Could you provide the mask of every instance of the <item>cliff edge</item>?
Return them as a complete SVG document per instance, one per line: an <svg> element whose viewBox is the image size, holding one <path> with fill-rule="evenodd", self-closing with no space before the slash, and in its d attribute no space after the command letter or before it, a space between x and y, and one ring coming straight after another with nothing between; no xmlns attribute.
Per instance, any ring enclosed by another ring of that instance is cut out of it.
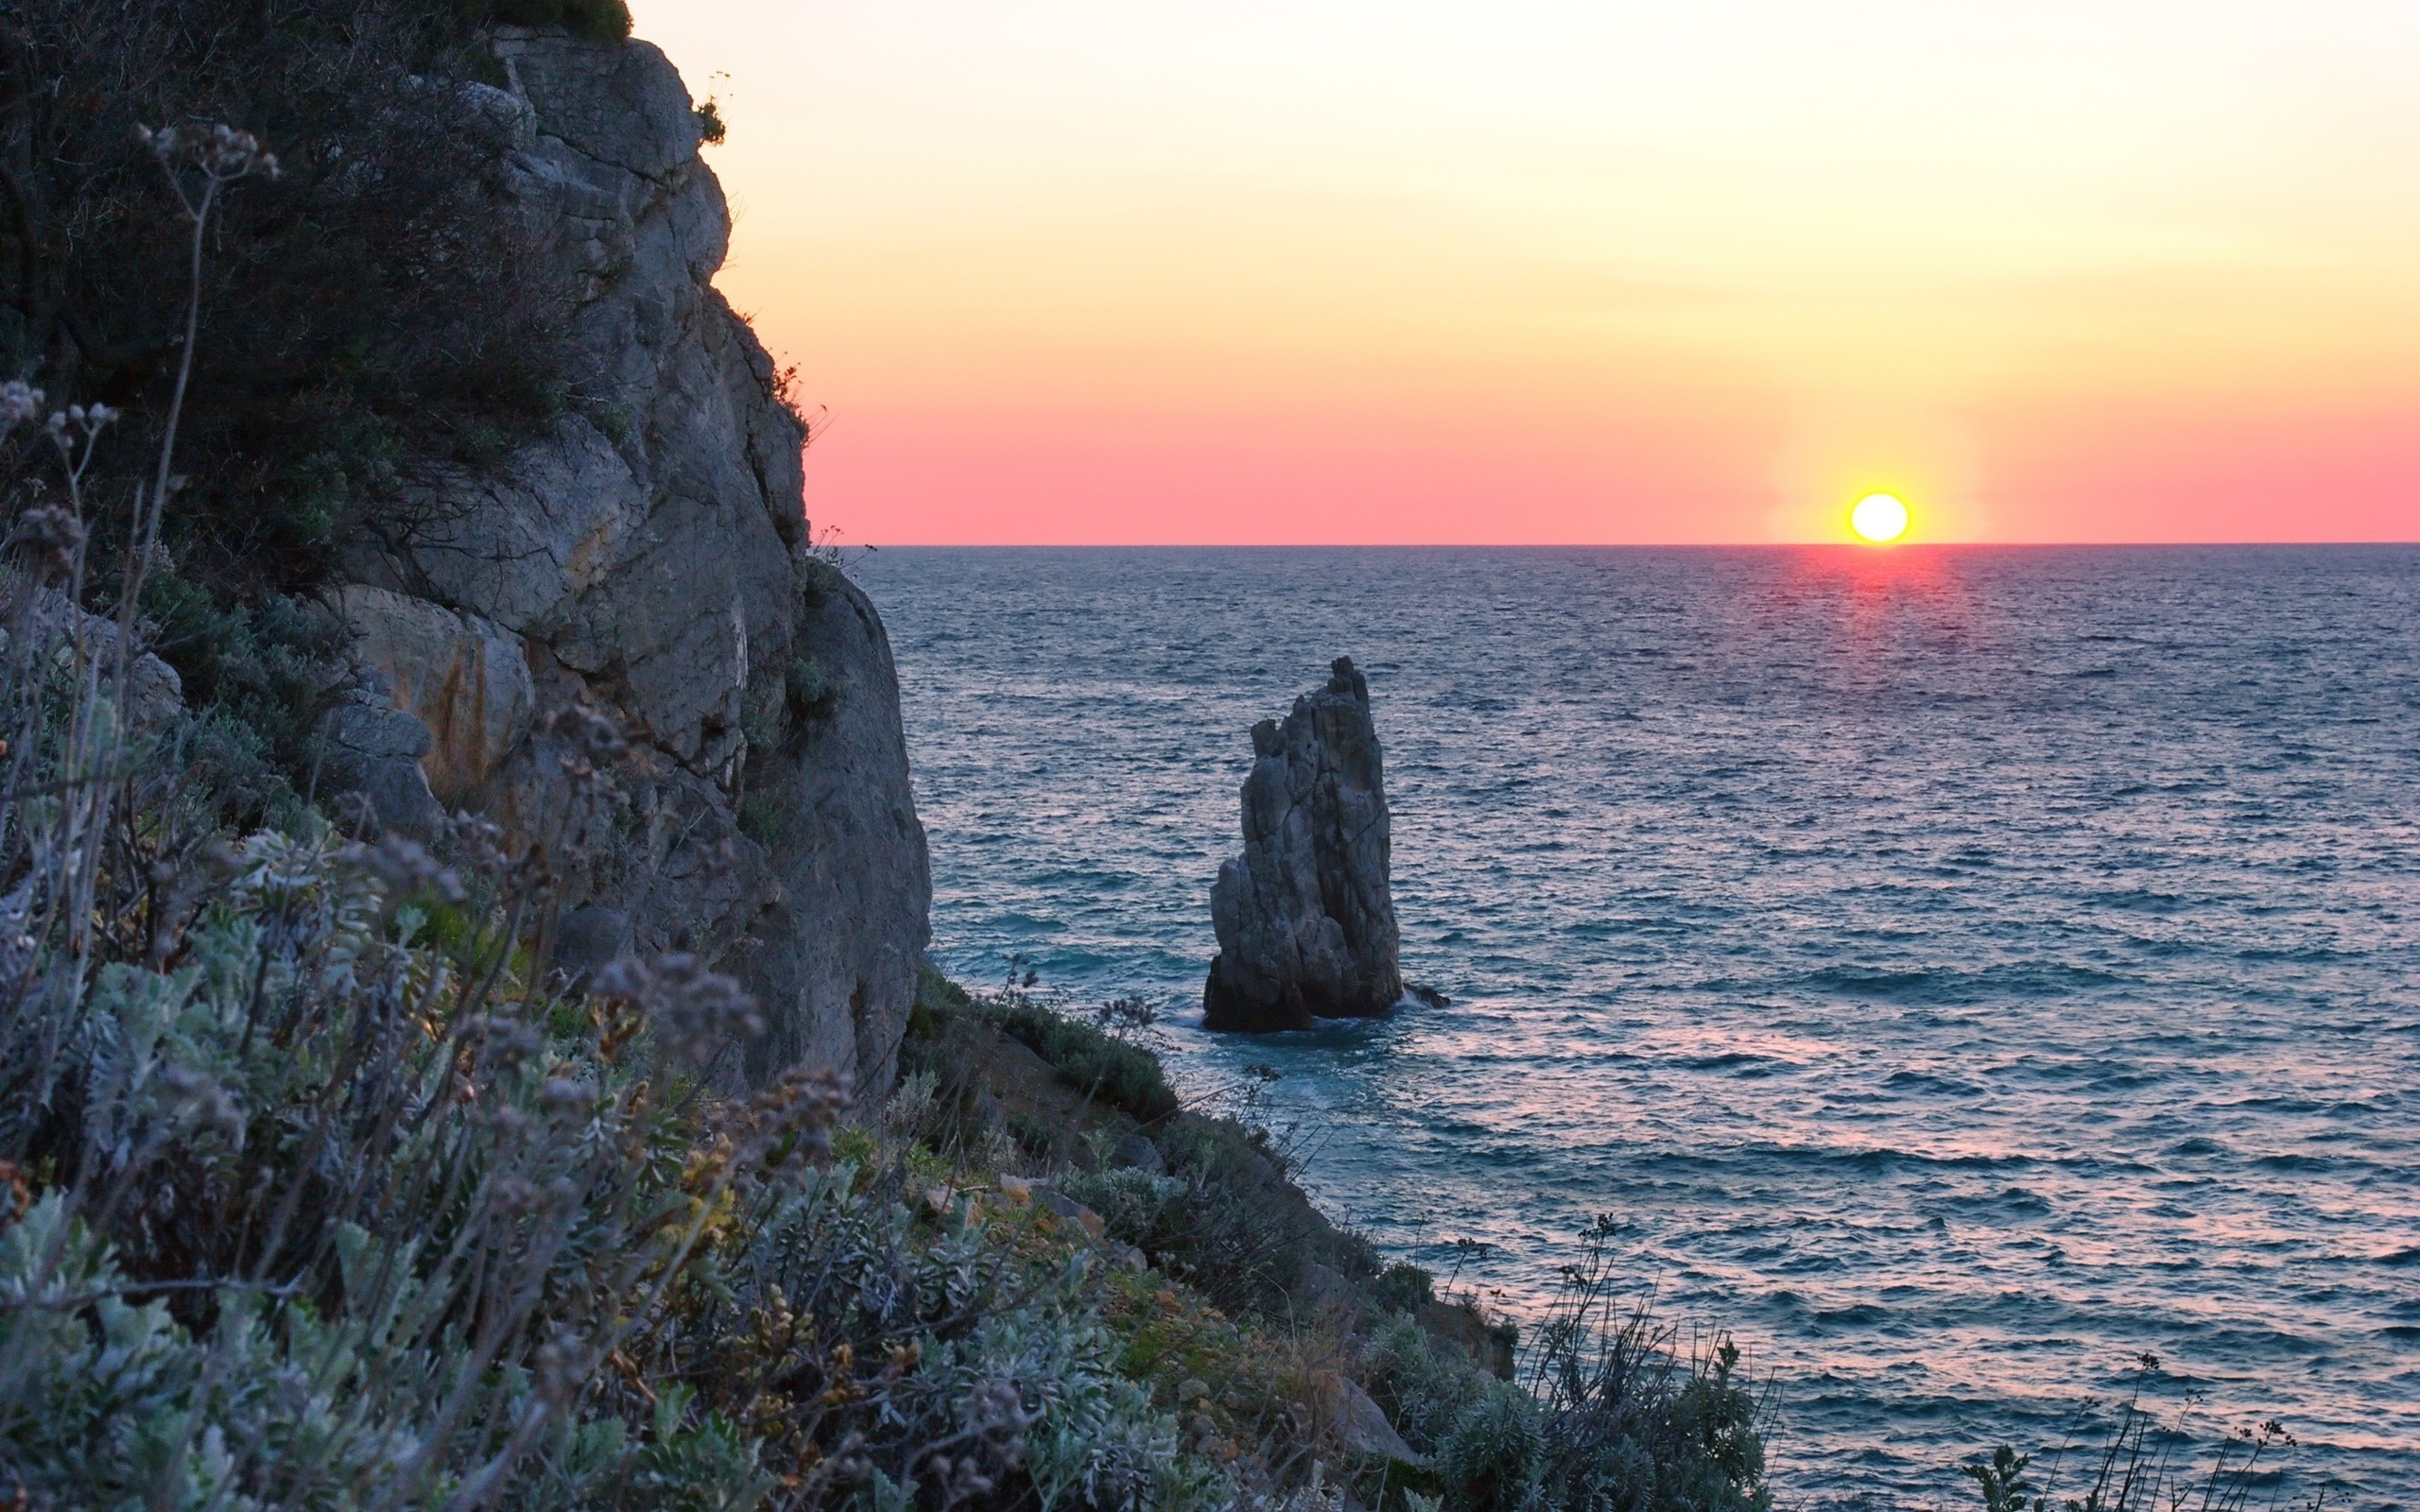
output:
<svg viewBox="0 0 2420 1512"><path fill-rule="evenodd" d="M759 997L770 1031L749 1048L752 1077L801 1063L836 1067L869 1091L890 1085L927 935L930 888L925 835L914 811L890 645L877 611L854 583L812 550L803 504L802 422L783 401L771 358L711 284L726 254L731 219L717 179L700 158L700 123L676 70L651 44L506 28L492 43L507 83L449 85L497 143L492 184L522 215L528 252L559 273L576 342L571 401L545 433L488 469L431 463L415 470L395 525L351 545L334 606L355 640L360 684L327 723L328 783L363 792L390 827L425 833L457 808L487 814L526 838L561 806L562 776L535 738L549 713L580 703L608 713L630 740L629 807L609 836L578 861L556 959L575 972L623 953L691 952L738 977Z"/></svg>

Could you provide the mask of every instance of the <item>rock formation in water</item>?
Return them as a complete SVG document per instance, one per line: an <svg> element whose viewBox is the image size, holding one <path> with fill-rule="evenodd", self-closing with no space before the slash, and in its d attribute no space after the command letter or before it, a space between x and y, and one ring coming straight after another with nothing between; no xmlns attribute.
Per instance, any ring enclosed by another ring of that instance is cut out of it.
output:
<svg viewBox="0 0 2420 1512"><path fill-rule="evenodd" d="M574 880L556 960L576 972L621 952L691 951L738 977L757 995L771 1031L748 1052L752 1075L797 1063L838 1067L872 1091L889 1085L929 927L925 838L913 808L890 651L876 610L844 575L812 552L803 507L802 424L780 398L771 359L709 282L725 256L730 221L718 182L699 157L700 123L675 69L644 42L586 42L550 31L503 31L495 43L509 87L458 86L502 144L494 177L573 288L577 401L541 439L482 472L439 467L416 472L407 530L356 546L334 608L352 629L362 666L355 692L327 723L328 781L364 793L389 825L423 832L457 807L484 812L525 835L562 803L562 778L535 737L550 712L581 701L609 713L630 740L629 811Z"/></svg>
<svg viewBox="0 0 2420 1512"><path fill-rule="evenodd" d="M1306 1027L1315 1018L1384 1016L1404 994L1390 883L1390 823L1367 682L1348 658L1339 658L1326 686L1299 697L1285 721L1264 720L1252 730L1255 761L1242 787L1243 853L1223 863L1212 890L1212 913L1219 948L1203 992L1206 1028L1262 1032Z"/></svg>

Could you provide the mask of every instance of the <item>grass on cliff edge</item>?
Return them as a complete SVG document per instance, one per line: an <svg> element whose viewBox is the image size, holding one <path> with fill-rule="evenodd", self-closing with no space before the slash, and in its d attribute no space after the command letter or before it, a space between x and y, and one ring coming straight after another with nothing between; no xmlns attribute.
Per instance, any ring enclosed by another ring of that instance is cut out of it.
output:
<svg viewBox="0 0 2420 1512"><path fill-rule="evenodd" d="M1156 1123L1175 1114L1180 1104L1156 1056L1148 1049L1109 1033L1099 1025L1068 1016L1029 993L1013 988L979 997L928 969L920 973L919 996L911 1013L911 1031L928 1043L933 1038L937 1013L974 1013L1038 1054L1064 1085L1144 1123Z"/></svg>
<svg viewBox="0 0 2420 1512"><path fill-rule="evenodd" d="M1690 1340L1642 1312L1620 1309L1609 1224L1584 1234L1564 1295L1542 1325L1519 1383L1486 1367L1498 1355L1512 1376L1510 1345L1469 1305L1438 1300L1430 1275L1406 1263L1384 1266L1367 1241L1333 1227L1289 1180L1284 1152L1264 1129L1181 1108L1150 1050L1104 1028L1116 1012L1072 1017L1020 990L972 994L926 971L900 1062L931 1140L975 1168L1033 1166L1086 1209L1080 1217L1145 1264L1154 1307L1109 1309L1124 1365L1177 1406L1199 1445L1237 1456L1303 1494L1302 1459L1319 1447L1288 1438L1282 1425L1307 1419L1328 1432L1318 1484L1374 1506L1488 1512L1566 1507L1650 1512L1748 1512L1771 1504L1763 1475L1764 1397L1747 1383L1728 1336L1705 1332ZM1037 1146L1019 1135L1019 1110L1087 1123L1080 1137ZM1159 1170L1134 1164L1131 1139L1148 1137ZM1385 1435L1356 1430L1355 1400L1386 1427Z"/></svg>
<svg viewBox="0 0 2420 1512"><path fill-rule="evenodd" d="M1054 1062L1011 1032L1033 1022L930 984L897 1092L843 1117L843 1089L807 1073L736 1093L721 1062L759 1011L727 980L681 956L618 963L579 994L532 971L585 824L547 837L563 868L520 865L474 819L429 850L397 837L348 836L314 815L228 843L168 737L134 747L109 827L60 828L56 804L0 809L9 875L89 878L91 907L39 911L0 981L0 1497L32 1504L583 1508L1285 1508L1492 1511L1530 1506L1756 1507L1760 1489L1706 1499L1742 1473L1728 1377L1687 1376L1677 1396L1630 1397L1609 1423L1685 1406L1712 1435L1578 1435L1584 1414L1499 1380L1420 1319L1419 1287L1374 1275L1367 1246L1320 1220L1253 1130L1179 1108L1148 1125L1126 1109L1166 1108L1165 1080L1084 1024L1036 1034ZM81 674L71 658L9 661L40 687L0 686L36 723L11 739L35 786L70 763ZM1011 1110L1050 1135L1038 1148L1015 1136Z"/></svg>

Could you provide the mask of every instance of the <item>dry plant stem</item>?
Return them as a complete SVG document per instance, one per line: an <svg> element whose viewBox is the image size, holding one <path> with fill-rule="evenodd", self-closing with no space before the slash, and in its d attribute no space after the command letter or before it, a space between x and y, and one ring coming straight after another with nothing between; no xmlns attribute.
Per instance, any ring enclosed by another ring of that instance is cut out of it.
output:
<svg viewBox="0 0 2420 1512"><path fill-rule="evenodd" d="M90 806L108 801L95 787L78 787L61 807L66 822L42 839L54 869L45 893L52 918L35 936L45 938L58 921L60 896L71 900L64 920L72 949L73 969L64 989L81 1002L91 939L90 901L81 885L86 876L96 878L99 855L97 829L84 823ZM95 689L84 621L77 615L74 662L79 682L66 756L71 771L79 768L95 707ZM28 1290L37 1293L48 1283L69 1243L69 1225L62 1223L34 1268ZM67 1212L72 1219L82 1207L95 1153L89 1140L77 1152L78 1177L66 1195ZM60 1052L66 1025L63 1018L47 1026L33 1059L36 1065L51 1065ZM80 599L85 556L84 545L78 542L71 574L70 612ZM80 522L80 470L71 459L67 472L71 513ZM15 1383L22 1372L13 1341L8 1356L0 1357L0 1381ZM104 1221L133 1183L119 1183L103 1207ZM157 1137L138 1153L146 1165L156 1152ZM13 1392L0 1406L14 1411ZM17 998L20 1008L32 987Z"/></svg>
<svg viewBox="0 0 2420 1512"><path fill-rule="evenodd" d="M129 656L133 635L140 594L153 559L164 501L170 490L176 439L189 386L197 343L207 228L219 187L249 169L222 177L220 170L209 167L199 203L188 198L170 163L164 157L163 167L192 227L188 254L188 284L178 371L148 498L137 497L135 512L140 541L120 597L116 677L119 717L124 717Z"/></svg>
<svg viewBox="0 0 2420 1512"><path fill-rule="evenodd" d="M481 1332L478 1340L465 1355L451 1392L426 1434L407 1471L391 1486L373 1512L384 1512L404 1498L417 1495L431 1469L435 1454L443 1447L510 1333L517 1330L521 1309L499 1309ZM560 1228L554 1244L544 1252L549 1259L562 1240ZM525 1291L525 1301L534 1301L534 1293ZM536 1268L543 1274L543 1263Z"/></svg>
<svg viewBox="0 0 2420 1512"><path fill-rule="evenodd" d="M60 873L52 897L67 899L64 916L75 967L69 990L80 996L89 963L91 901L82 885L86 876L97 877L98 847L90 841L90 815L96 802L106 804L106 794L95 798L95 786L78 782L61 810L66 824L58 838ZM78 610L83 593L86 549L79 543L66 600L75 628L74 658L78 688L63 762L69 778L81 780L94 770L90 747L98 713L96 673L90 652L87 625ZM71 475L71 510L80 521L83 510Z"/></svg>
<svg viewBox="0 0 2420 1512"><path fill-rule="evenodd" d="M135 535L139 541L121 589L112 671L112 720L106 744L96 744L98 667L92 663L86 628L80 614L76 621L76 661L81 685L70 739L69 780L76 780L113 766L124 739L137 605L156 550L160 520L171 480L177 433L189 386L198 334L206 233L219 187L249 169L229 173L205 165L205 183L199 202L188 197L164 155L163 166L191 226L183 333L178 370L149 496L135 499ZM64 841L71 870L66 882L73 973L69 989L80 994L91 966L93 911L98 884L99 848L82 842L107 826L112 796L102 782L77 790L68 806L70 820ZM71 509L78 523L83 519L79 489L81 466L68 469ZM83 553L80 543L69 604L72 610L82 604ZM89 463L94 440L88 436L83 462Z"/></svg>
<svg viewBox="0 0 2420 1512"><path fill-rule="evenodd" d="M421 1291L420 1303L401 1319L418 1332L422 1349L433 1343L447 1313L456 1306L474 1315L492 1266L478 1264L472 1252L485 1236L497 1173L490 1173L470 1200L472 1217ZM563 1241L564 1229L559 1225L548 1231L553 1243L523 1258L526 1274L511 1306L493 1314L449 1400L449 1423L459 1416L465 1393L477 1385L507 1342L519 1332L537 1297L548 1265ZM379 1273L369 1290L381 1299L389 1296L402 1254L390 1248L382 1259ZM552 1417L544 1411L515 1431L514 1441L524 1446ZM437 1284L449 1276L458 1276L465 1258L475 1260L469 1293L458 1292L459 1280L448 1285ZM424 1450L441 1442L451 1427L433 1432Z"/></svg>
<svg viewBox="0 0 2420 1512"><path fill-rule="evenodd" d="M82 682L71 742L70 780L113 767L125 739L130 677L140 596L155 557L162 513L171 486L178 432L190 384L198 335L207 230L220 187L251 171L249 163L231 170L205 163L203 189L198 200L187 195L167 154L162 153L163 168L190 225L183 331L177 375L148 498L139 494L133 503L135 550L121 586L112 673L112 718L106 747L93 747L97 720L98 668L92 664L84 621L77 617L76 657ZM76 863L69 880L69 917L75 967L70 988L79 995L92 963L92 915L98 885L99 848L78 842L107 827L112 796L97 780L72 799L65 853ZM70 507L79 523L83 516L78 488L82 467L69 469ZM79 543L70 610L81 605L84 552ZM89 465L94 442L88 436L83 462Z"/></svg>
<svg viewBox="0 0 2420 1512"><path fill-rule="evenodd" d="M334 1100L338 1090L352 1085L370 1048L367 1028L372 1014L365 1008L346 1049L316 1100L319 1105L311 1143L297 1168L305 1172L316 1169L320 1156L336 1139ZM303 1195L303 1183L299 1180L290 1185L259 1254L253 1281L265 1284L270 1267L285 1244L285 1235Z"/></svg>
<svg viewBox="0 0 2420 1512"><path fill-rule="evenodd" d="M14 591L10 620L10 685L18 699L19 711L9 754L9 790L0 796L0 834L15 835L18 803L38 794L27 787L26 778L39 747L43 720L43 702L33 665L36 612L42 589L39 579L30 572L14 573Z"/></svg>

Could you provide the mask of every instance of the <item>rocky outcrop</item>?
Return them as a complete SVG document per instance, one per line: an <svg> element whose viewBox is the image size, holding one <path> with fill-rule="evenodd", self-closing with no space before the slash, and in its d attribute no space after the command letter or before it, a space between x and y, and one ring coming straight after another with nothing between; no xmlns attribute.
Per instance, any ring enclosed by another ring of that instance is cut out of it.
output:
<svg viewBox="0 0 2420 1512"><path fill-rule="evenodd" d="M474 613L446 609L424 599L367 585L348 585L337 593L337 610L356 633L359 651L384 679L377 689L393 711L408 713L425 732L424 749L413 754L433 799L448 811L490 808L498 797L494 782L535 723L535 695L525 648L517 637Z"/></svg>
<svg viewBox="0 0 2420 1512"><path fill-rule="evenodd" d="M116 672L118 627L113 619L83 610L60 591L36 580L12 566L0 566L0 657L48 660L52 675L73 685L78 666L97 669L100 685L106 690ZM177 672L155 654L139 650L126 666L125 734L138 738L160 733L182 712L182 687ZM114 711L117 701L108 697L104 701Z"/></svg>
<svg viewBox="0 0 2420 1512"><path fill-rule="evenodd" d="M1404 996L1390 883L1390 823L1367 682L1348 658L1339 658L1326 686L1299 697L1283 723L1265 719L1251 731L1256 758L1242 788L1243 853L1223 863L1212 890L1213 919L1219 948L1204 990L1205 1027L1259 1032L1306 1027L1315 1018L1383 1016Z"/></svg>
<svg viewBox="0 0 2420 1512"><path fill-rule="evenodd" d="M577 973L615 952L691 951L740 977L759 997L771 1031L748 1053L755 1074L801 1062L838 1067L873 1091L888 1085L927 933L929 885L924 835L913 810L890 645L871 602L809 546L800 469L803 425L778 395L770 358L709 282L726 254L730 218L717 180L699 157L699 123L676 71L648 43L580 42L560 32L503 30L493 42L508 85L458 85L467 117L497 142L495 186L527 217L534 250L560 273L578 354L571 403L544 436L489 469L419 466L385 536L358 543L331 609L353 629L362 666L357 691L330 718L331 763L397 827L424 829L441 808L485 811L523 838L545 833L566 799L543 733L550 712L579 702L608 713L628 738L627 812L573 864L557 963Z"/></svg>

